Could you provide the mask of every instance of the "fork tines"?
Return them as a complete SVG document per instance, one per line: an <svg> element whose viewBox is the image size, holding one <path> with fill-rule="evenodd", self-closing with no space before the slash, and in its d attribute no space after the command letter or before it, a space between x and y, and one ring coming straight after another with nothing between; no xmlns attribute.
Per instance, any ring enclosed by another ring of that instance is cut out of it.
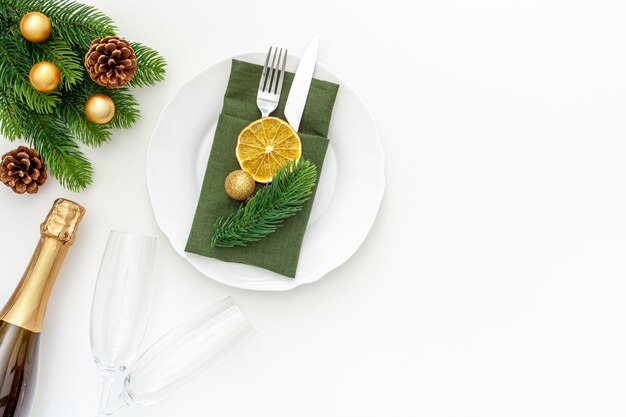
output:
<svg viewBox="0 0 626 417"><path fill-rule="evenodd" d="M287 57L287 49L270 47L266 59L261 78L259 87L259 91L261 91L272 94L280 95L282 87ZM271 65L269 65L271 59Z"/></svg>

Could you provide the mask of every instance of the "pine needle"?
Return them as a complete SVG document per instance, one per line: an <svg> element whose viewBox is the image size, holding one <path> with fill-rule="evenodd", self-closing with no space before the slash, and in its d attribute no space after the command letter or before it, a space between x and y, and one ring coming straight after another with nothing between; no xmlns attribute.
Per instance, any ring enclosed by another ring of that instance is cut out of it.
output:
<svg viewBox="0 0 626 417"><path fill-rule="evenodd" d="M224 247L245 246L249 243L257 241L274 232L281 226L284 220L295 215L310 198L317 179L317 167L308 160L301 159L286 164L276 173L271 184L267 185L258 191L246 204L242 204L237 211L225 218L220 217L215 222L212 229L211 247Z"/></svg>

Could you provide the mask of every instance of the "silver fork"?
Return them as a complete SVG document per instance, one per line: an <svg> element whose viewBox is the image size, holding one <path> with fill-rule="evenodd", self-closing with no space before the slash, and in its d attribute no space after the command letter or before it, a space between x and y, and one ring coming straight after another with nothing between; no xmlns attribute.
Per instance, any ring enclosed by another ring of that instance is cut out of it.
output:
<svg viewBox="0 0 626 417"><path fill-rule="evenodd" d="M257 96L257 105L261 112L263 117L267 117L278 107L285 71L287 55L287 50L270 47L266 59L259 86Z"/></svg>

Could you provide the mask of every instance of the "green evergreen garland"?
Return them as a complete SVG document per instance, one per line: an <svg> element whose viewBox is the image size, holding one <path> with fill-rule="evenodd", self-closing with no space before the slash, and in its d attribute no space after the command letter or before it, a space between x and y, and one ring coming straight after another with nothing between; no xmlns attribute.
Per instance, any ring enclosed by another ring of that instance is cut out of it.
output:
<svg viewBox="0 0 626 417"><path fill-rule="evenodd" d="M139 105L128 88L150 86L164 79L166 62L155 50L138 43L130 43L137 57L137 71L134 77L126 86L113 90L100 86L91 80L83 64L85 55L92 41L96 38L115 35L118 31L112 19L94 7L67 0L0 0L0 133L9 140L23 139L40 153L47 165L49 171L65 187L73 191L79 191L91 184L93 177L92 165L83 154L77 141L92 147L97 147L111 140L111 129L130 128L140 117ZM51 20L52 34L45 42L38 44L27 41L19 32L19 22L25 14L34 11L42 12ZM39 92L31 86L29 79L30 68L36 63L44 60L54 63L61 73L61 84L55 91L48 93ZM95 93L107 94L115 102L116 116L108 123L101 125L94 124L87 119L84 109L84 102Z"/></svg>
<svg viewBox="0 0 626 417"><path fill-rule="evenodd" d="M242 204L237 211L225 218L219 217L213 225L211 240L211 247L225 247L244 246L248 243L258 241L281 226L284 220L293 216L302 209L302 205L311 197L313 188L317 180L317 167L308 160L301 159L287 163L277 171L271 183L260 189L246 204Z"/></svg>

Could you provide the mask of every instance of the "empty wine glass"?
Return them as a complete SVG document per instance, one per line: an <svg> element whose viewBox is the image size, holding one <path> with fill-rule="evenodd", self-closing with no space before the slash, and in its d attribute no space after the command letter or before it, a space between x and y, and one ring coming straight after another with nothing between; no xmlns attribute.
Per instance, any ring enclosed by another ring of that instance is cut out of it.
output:
<svg viewBox="0 0 626 417"><path fill-rule="evenodd" d="M156 245L156 238L115 231L111 231L101 263L94 293L91 314L90 338L93 357L101 372L103 380L99 409L106 408L114 381L127 367L136 356L146 330L153 289L153 269Z"/></svg>
<svg viewBox="0 0 626 417"><path fill-rule="evenodd" d="M179 390L205 368L221 360L255 333L246 317L231 298L228 297L211 305L185 320L167 333L146 350L130 367L124 382L121 394L105 409L101 410L99 416L111 415L123 407L130 406L151 405L171 396Z"/></svg>

